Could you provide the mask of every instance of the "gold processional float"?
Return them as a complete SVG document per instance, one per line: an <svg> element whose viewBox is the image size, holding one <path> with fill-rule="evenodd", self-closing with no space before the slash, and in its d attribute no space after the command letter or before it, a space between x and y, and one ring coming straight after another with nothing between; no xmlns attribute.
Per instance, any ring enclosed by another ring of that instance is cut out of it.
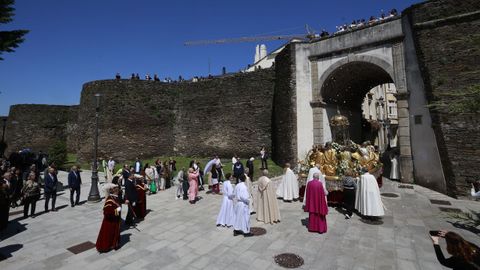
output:
<svg viewBox="0 0 480 270"><path fill-rule="evenodd" d="M349 123L348 118L342 115L337 110L337 114L330 119L333 142L327 142L325 146L319 145L314 145L304 160L299 161L298 168L299 181L300 186L304 186L306 182L309 169L313 167L317 164L320 164L321 172L325 175L326 183L326 187L329 192L328 199L329 202L338 203L343 200L343 191L342 178L349 170L357 178L360 174L361 170L365 168L378 179L381 179L383 165L379 160L379 155L369 141L367 141L359 145L350 140L349 133Z"/></svg>

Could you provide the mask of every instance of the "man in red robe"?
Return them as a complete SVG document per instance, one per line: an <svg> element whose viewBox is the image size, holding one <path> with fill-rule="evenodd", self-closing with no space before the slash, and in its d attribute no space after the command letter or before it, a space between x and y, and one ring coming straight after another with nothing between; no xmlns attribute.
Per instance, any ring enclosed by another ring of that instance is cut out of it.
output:
<svg viewBox="0 0 480 270"><path fill-rule="evenodd" d="M144 219L146 215L146 191L147 189L144 184L142 179L138 177L136 184L137 198L138 196L138 202L136 205L134 211L135 209L136 218L140 220Z"/></svg>
<svg viewBox="0 0 480 270"><path fill-rule="evenodd" d="M319 174L314 172L313 180L308 182L307 186L306 203L304 209L304 211L309 213L308 231L313 232L326 233L327 229L326 215L328 214L328 208L325 194L323 185L319 178Z"/></svg>
<svg viewBox="0 0 480 270"><path fill-rule="evenodd" d="M96 249L100 252L107 252L113 249L118 249L120 246L120 236L121 214L121 206L120 201L118 197L119 191L119 186L110 183L111 187L107 190L109 194L106 198L105 203L103 209L104 217L96 243Z"/></svg>

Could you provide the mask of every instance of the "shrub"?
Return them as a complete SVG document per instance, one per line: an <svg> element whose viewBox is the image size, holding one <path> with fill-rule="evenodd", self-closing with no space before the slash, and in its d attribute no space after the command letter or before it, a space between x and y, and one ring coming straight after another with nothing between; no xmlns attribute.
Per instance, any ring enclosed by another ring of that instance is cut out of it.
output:
<svg viewBox="0 0 480 270"><path fill-rule="evenodd" d="M67 150L66 143L62 141L58 141L52 145L49 149L48 151L49 155L49 163L55 163L58 169L62 169L65 164L67 160Z"/></svg>

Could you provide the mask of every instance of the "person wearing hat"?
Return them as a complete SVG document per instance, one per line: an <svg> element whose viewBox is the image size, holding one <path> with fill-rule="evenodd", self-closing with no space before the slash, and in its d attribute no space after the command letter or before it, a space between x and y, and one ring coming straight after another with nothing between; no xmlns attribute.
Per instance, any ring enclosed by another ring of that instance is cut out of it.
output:
<svg viewBox="0 0 480 270"><path fill-rule="evenodd" d="M104 217L102 223L97 239L96 244L96 249L100 252L107 252L113 249L117 250L120 246L120 236L121 214L122 209L120 200L118 195L120 190L119 186L111 183L104 184L105 198L105 203L103 209L103 213Z"/></svg>

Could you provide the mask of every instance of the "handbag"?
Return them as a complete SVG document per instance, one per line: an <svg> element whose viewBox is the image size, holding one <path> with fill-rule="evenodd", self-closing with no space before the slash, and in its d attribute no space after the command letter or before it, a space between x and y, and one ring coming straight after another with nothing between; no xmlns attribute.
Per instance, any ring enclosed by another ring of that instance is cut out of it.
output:
<svg viewBox="0 0 480 270"><path fill-rule="evenodd" d="M150 188L149 186L151 192L154 193L156 193L157 189L155 182L156 181L152 181L150 184Z"/></svg>

